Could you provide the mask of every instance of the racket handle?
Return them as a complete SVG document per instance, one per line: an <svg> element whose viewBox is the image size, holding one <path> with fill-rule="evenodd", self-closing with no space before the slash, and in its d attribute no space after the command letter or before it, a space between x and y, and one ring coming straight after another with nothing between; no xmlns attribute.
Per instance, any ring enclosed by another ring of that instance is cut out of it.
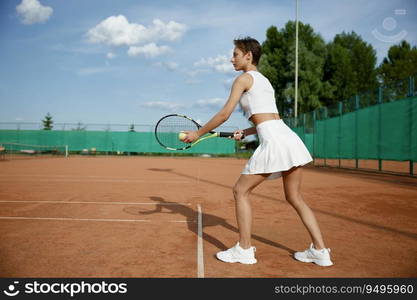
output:
<svg viewBox="0 0 417 300"><path fill-rule="evenodd" d="M219 137L224 137L228 138L229 137L233 137L234 135L234 133L232 132L220 132L219 135Z"/></svg>

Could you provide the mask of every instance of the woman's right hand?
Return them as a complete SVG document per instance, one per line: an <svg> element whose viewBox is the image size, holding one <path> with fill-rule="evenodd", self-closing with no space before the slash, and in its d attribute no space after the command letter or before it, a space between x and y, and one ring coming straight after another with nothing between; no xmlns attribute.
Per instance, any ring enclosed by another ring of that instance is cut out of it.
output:
<svg viewBox="0 0 417 300"><path fill-rule="evenodd" d="M234 134L233 139L237 141L239 141L243 140L245 136L244 131L245 130L238 130L234 131Z"/></svg>

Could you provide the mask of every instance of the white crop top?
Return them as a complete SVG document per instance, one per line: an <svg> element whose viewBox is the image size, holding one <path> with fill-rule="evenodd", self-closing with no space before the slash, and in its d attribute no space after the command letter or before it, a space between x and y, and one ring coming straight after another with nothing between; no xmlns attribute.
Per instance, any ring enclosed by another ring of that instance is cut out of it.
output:
<svg viewBox="0 0 417 300"><path fill-rule="evenodd" d="M250 89L243 94L240 99L240 105L248 119L254 114L261 113L278 113L274 94L274 90L271 84L267 78L260 73L256 71L247 71L246 73L250 74L253 78L253 83Z"/></svg>

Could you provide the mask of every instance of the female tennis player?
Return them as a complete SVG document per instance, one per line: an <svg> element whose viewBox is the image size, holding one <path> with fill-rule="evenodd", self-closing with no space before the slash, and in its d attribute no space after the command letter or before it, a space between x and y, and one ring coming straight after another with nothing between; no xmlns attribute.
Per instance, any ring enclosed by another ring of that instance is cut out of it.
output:
<svg viewBox="0 0 417 300"><path fill-rule="evenodd" d="M232 263L239 262L245 264L253 264L257 262L255 255L255 247L251 246L252 210L249 196L252 190L265 180L282 177L286 200L292 205L300 217L311 237L312 242L309 248L302 252L295 252L294 258L303 262L312 262L322 266L329 266L333 264L330 258L330 249L326 248L316 219L312 211L304 201L300 191L302 172L302 167L313 160L302 141L280 118L275 101L274 90L267 78L257 71L257 66L261 53L261 47L258 41L248 37L241 39L234 40L235 47L231 61L236 71L244 72L234 80L228 100L220 111L208 122L197 131L188 131L184 142L190 143L196 140L201 136L216 128L226 121L234 110L235 107L239 102L246 115L255 127L235 131L234 139L239 140L248 135L258 134L260 144L247 163L233 189L235 199L236 215L239 231L239 240L235 246L225 251L218 252L216 256L222 261Z"/></svg>

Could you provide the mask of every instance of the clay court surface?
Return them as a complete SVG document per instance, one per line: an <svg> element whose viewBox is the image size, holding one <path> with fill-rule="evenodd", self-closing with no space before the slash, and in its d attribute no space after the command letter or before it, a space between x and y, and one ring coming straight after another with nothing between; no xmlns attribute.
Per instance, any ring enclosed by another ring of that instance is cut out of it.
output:
<svg viewBox="0 0 417 300"><path fill-rule="evenodd" d="M238 237L232 188L246 160L231 158L119 157L75 157L7 160L0 162L0 277L238 277L417 277L417 178L314 167L304 167L302 188L304 199L316 213L327 247L331 248L335 266L325 268L296 261L291 257L294 251L304 250L310 243L309 237L294 210L285 202L281 179L265 182L255 190L251 198L254 211L253 245L257 248L258 263L254 265L227 264L215 259L215 253L234 245Z"/></svg>

